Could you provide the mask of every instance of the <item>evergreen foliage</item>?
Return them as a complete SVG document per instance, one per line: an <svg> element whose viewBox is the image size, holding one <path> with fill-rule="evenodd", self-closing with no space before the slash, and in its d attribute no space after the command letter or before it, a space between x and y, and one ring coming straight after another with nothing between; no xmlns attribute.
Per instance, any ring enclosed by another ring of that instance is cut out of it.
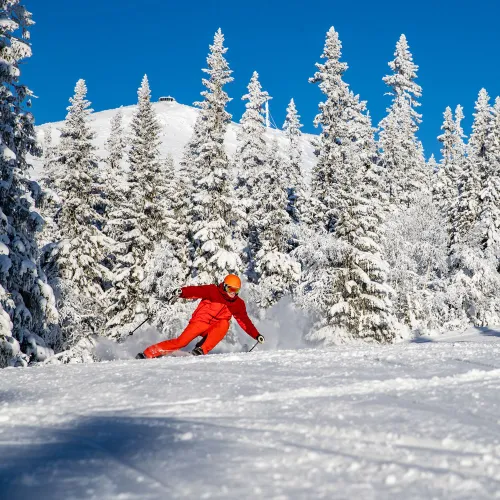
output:
<svg viewBox="0 0 500 500"><path fill-rule="evenodd" d="M459 195L454 208L450 260L451 274L449 287L457 298L455 308L465 313L470 321L479 326L497 323L500 319L500 309L497 298L500 291L500 276L498 262L500 256L499 239L499 208L500 167L498 153L498 113L500 106L498 99L493 109L489 105L490 97L483 88L479 93L475 108L473 130L468 146L468 154L459 184Z"/></svg>
<svg viewBox="0 0 500 500"><path fill-rule="evenodd" d="M424 192L429 192L428 177L422 147L416 136L421 118L416 109L420 104L416 99L421 96L422 89L416 82L418 66L413 63L413 59L405 35L402 35L396 45L395 59L388 64L394 73L383 78L384 82L390 87L393 100L387 116L381 121L379 137L380 158L386 174L387 187L391 204L396 208L403 206L409 207L412 202Z"/></svg>
<svg viewBox="0 0 500 500"><path fill-rule="evenodd" d="M193 248L192 266L190 274L193 280L200 283L218 282L226 273L241 271L241 262L236 244L233 238L233 209L234 202L231 189L232 180L229 161L224 146L224 136L232 116L225 109L230 99L222 88L233 80L229 66L224 56L228 49L224 45L224 37L220 29L215 34L207 60L208 68L203 70L208 76L201 81L206 88L201 94L204 100L195 104L200 108L200 117L195 132L198 138L193 144L197 143L190 171L194 173L192 190L191 225L190 231Z"/></svg>
<svg viewBox="0 0 500 500"><path fill-rule="evenodd" d="M338 189L349 176L351 172L345 172L343 164L343 150L349 146L341 140L349 135L346 133L347 121L346 123L347 103L351 99L348 86L342 78L349 65L340 61L342 45L337 32L332 26L327 34L324 48L321 58L325 60L324 64L316 63L317 71L309 81L317 84L327 99L319 104L319 112L314 121L315 126L322 125L317 150L318 161L313 170L310 203L307 210L307 218L310 223L319 228L334 233L336 223L339 216L340 204L337 198Z"/></svg>
<svg viewBox="0 0 500 500"><path fill-rule="evenodd" d="M103 324L104 300L104 292L110 281L111 275L103 262L112 242L101 231L103 219L96 209L100 202L101 194L98 187L97 159L92 141L94 134L89 125L90 103L86 98L87 90L84 80L79 80L76 85L74 95L70 100L70 104L64 125L61 131L61 139L55 154L57 166L52 172L59 172L53 183L61 202L55 221L60 239L46 245L43 257L44 266L53 286L57 291L60 307L60 328L59 349L70 348L86 336L99 332Z"/></svg>
<svg viewBox="0 0 500 500"><path fill-rule="evenodd" d="M318 166L315 171L315 192L320 193L319 179L323 181L321 186L323 203L334 210L326 211L328 224L323 226L323 232L334 229L337 242L335 252L328 252L328 257L320 259L329 267L334 267L333 273L321 268L320 273L329 276L327 283L329 290L316 305L323 317L320 327L309 335L309 339L334 343L343 338L368 339L390 343L396 336L395 322L392 315L391 290L387 283L388 266L383 257L382 239L383 205L383 187L380 169L374 162L376 150L370 118L365 112L365 103L351 92L341 78L346 65L339 62L341 45L337 34L332 27L327 34L327 39L323 55L328 60L324 65L317 64L319 70L312 81L318 82L328 99L320 107L321 112L316 118L316 122L323 125L323 131L320 137ZM306 285L302 290L318 286L317 279L318 267L313 265L313 273L306 267L304 275ZM300 249L297 254L307 258L311 253Z"/></svg>
<svg viewBox="0 0 500 500"><path fill-rule="evenodd" d="M34 205L36 201L32 195L27 177L30 166L27 155L40 156L42 152L36 142L33 115L25 109L30 106L31 90L20 82L22 60L31 57L31 46L29 42L29 29L33 24L32 16L18 0L2 2L0 26L0 246L0 367L26 365L30 360L41 361L51 354L50 346L53 342L50 326L58 319L53 292L38 262L38 251L35 234L42 229L44 222Z"/></svg>
<svg viewBox="0 0 500 500"><path fill-rule="evenodd" d="M158 229L162 211L158 204L160 193L159 187L162 168L159 153L161 127L158 121L151 102L151 92L146 74L138 91L138 104L131 123L130 149L128 153L129 170L125 197L109 215L108 229L118 243L114 249L115 258L113 286L107 294L110 304L106 312L108 319L106 327L112 335L119 336L126 326L138 321L147 314L147 298L140 284L145 278L144 270L148 259L148 255L153 249L154 243L161 239Z"/></svg>
<svg viewBox="0 0 500 500"><path fill-rule="evenodd" d="M258 73L254 71L248 86L248 93L243 96L241 100L246 100L245 110L240 121L241 126L237 136L238 142L236 157L236 168L237 172L236 189L240 219L238 223L241 238L245 246L243 258L246 266L246 276L250 282L256 283L258 279L255 260L259 245L258 238L258 231L255 225L257 205L256 200L259 182L268 159L268 151L265 139L265 128L264 105L270 98L266 91L262 91Z"/></svg>
<svg viewBox="0 0 500 500"><path fill-rule="evenodd" d="M285 170L285 184L287 188L288 202L287 210L292 220L298 223L301 221L301 206L304 204L306 195L305 190L305 185L301 166L302 160L302 149L300 143L302 125L293 99L292 98L287 108L287 113L285 121L283 125L283 130L287 139L287 144Z"/></svg>
<svg viewBox="0 0 500 500"><path fill-rule="evenodd" d="M268 308L284 296L290 294L300 278L300 266L289 253L291 232L291 222L287 211L288 201L284 171L284 161L280 154L278 144L275 139L270 149L268 159L260 169L260 173L255 183L253 219L250 219L251 227L255 228L256 241L255 268L258 286L256 301L261 307Z"/></svg>

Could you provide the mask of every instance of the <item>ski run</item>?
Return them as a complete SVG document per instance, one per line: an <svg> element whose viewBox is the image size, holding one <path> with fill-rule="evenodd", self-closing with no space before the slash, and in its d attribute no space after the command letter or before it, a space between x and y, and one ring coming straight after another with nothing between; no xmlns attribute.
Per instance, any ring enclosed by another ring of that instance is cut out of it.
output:
<svg viewBox="0 0 500 500"><path fill-rule="evenodd" d="M335 347L327 349L275 350L212 355L203 357L174 357L151 360L123 360L93 364L42 366L20 371L11 367L3 371L0 392L0 497L11 500L44 499L144 500L149 499L388 499L500 499L500 330L483 329L390 346Z"/></svg>

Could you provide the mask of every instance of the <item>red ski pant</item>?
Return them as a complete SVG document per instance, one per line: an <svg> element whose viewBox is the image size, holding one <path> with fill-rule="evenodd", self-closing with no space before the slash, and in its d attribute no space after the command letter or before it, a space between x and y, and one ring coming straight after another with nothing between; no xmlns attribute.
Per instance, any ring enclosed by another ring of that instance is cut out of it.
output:
<svg viewBox="0 0 500 500"><path fill-rule="evenodd" d="M177 350L182 348L189 344L192 340L199 336L203 337L202 349L205 355L209 352L223 339L227 332L230 324L228 320L221 320L215 323L211 324L203 322L190 322L180 336L174 339L164 341L149 347L144 351L145 356L149 358L153 358L161 356L169 352Z"/></svg>

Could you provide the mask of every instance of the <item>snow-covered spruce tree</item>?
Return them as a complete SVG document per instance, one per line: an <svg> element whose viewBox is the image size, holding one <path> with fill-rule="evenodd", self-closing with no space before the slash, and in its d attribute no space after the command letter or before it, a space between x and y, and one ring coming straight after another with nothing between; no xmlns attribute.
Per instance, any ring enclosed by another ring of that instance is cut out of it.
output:
<svg viewBox="0 0 500 500"><path fill-rule="evenodd" d="M461 124L464 118L463 109L461 105L457 105L455 112L455 132L457 139L455 143L455 149L454 162L457 166L457 176L459 177L464 163L466 159L467 153L467 147L464 141L466 137L464 133L463 128Z"/></svg>
<svg viewBox="0 0 500 500"><path fill-rule="evenodd" d="M316 123L322 125L319 147L319 167L315 171L315 192L321 194L323 203L328 209L322 236L329 236L327 230L335 229L336 247L319 260L326 266L320 270L315 263L309 268L310 256L314 251L308 251L309 244L301 245L294 253L305 265L303 279L298 291L305 293L306 301L318 314L320 321L308 336L309 340L335 344L345 338L374 340L380 342L391 342L396 334L390 295L391 291L387 283L387 264L382 256L383 188L380 167L375 164L376 149L370 119L366 112L366 106L348 88L341 78L346 67L345 63L340 63L340 42L337 34L332 27L327 35L327 41L323 56L328 59L326 64L317 66L319 70L312 81L320 82L320 87L327 97L326 101L320 104L320 113L316 118ZM327 284L328 290L317 289ZM326 284L320 275L328 277Z"/></svg>
<svg viewBox="0 0 500 500"><path fill-rule="evenodd" d="M500 186L497 142L498 124L497 114L500 109L500 105L496 105L494 111L489 104L489 97L485 89L481 89L476 103L473 128L468 147L468 155L459 185L459 197L454 212L454 222L450 255L451 278L448 288L450 294L456 298L455 308L466 312L468 319L478 326L498 323L500 319L500 306L498 302L498 296L500 292L500 275L498 271L499 247L499 190Z"/></svg>
<svg viewBox="0 0 500 500"><path fill-rule="evenodd" d="M184 269L185 276L189 271L189 257L187 253L187 238L188 230L184 215L186 208L186 201L183 196L183 190L180 188L181 180L175 171L174 162L172 155L168 155L162 162L161 167L161 173L158 186L158 195L160 207L162 211L161 219L161 223L158 227L158 241L167 241L175 253Z"/></svg>
<svg viewBox="0 0 500 500"><path fill-rule="evenodd" d="M180 187L180 179L176 176L173 157L169 154L166 158L161 160L159 173L157 177L156 188L156 200L155 205L150 214L151 223L154 227L156 233L155 242L159 243L156 247L168 245L171 252L173 252L184 273L184 282L189 272L189 259L187 243L187 224L183 217L185 206L185 201Z"/></svg>
<svg viewBox="0 0 500 500"><path fill-rule="evenodd" d="M220 29L215 34L207 60L208 69L202 69L209 77L202 80L206 90L201 93L203 101L196 103L200 110L199 141L192 165L192 172L196 172L193 182L191 221L191 236L193 248L193 257L190 275L194 282L205 283L219 282L224 275L230 272L238 273L241 269L241 261L234 241L232 237L234 218L233 210L234 200L231 187L231 178L229 161L224 148L224 136L231 117L225 108L230 99L222 87L233 80L228 64L224 56L227 50L224 46L224 37Z"/></svg>
<svg viewBox="0 0 500 500"><path fill-rule="evenodd" d="M45 221L44 228L37 238L41 248L48 243L56 242L62 238L56 219L61 206L62 201L57 192L56 183L60 173L58 169L60 165L58 155L59 155L58 148L53 143L53 128L49 125L43 128L44 139L43 152L43 169L40 176L41 195L37 205L42 210Z"/></svg>
<svg viewBox="0 0 500 500"><path fill-rule="evenodd" d="M255 229L256 243L255 265L256 281L258 285L258 291L255 298L257 303L264 308L268 308L285 295L290 294L300 278L300 264L289 254L292 222L287 212L288 198L284 180L285 178L284 161L279 151L278 142L274 140L268 154L268 159L259 170L259 175L254 184L253 199L255 206L251 213L250 226Z"/></svg>
<svg viewBox="0 0 500 500"><path fill-rule="evenodd" d="M147 76L144 76L138 92L138 105L131 123L130 149L128 153L129 170L126 196L109 215L108 227L117 243L114 249L115 261L113 286L107 294L110 305L106 312L108 318L107 329L112 336L119 336L126 327L147 314L147 298L141 285L144 278L144 270L147 263L148 253L152 251L154 243L159 240L158 228L162 213L159 203L159 178L161 174L161 164L159 152L161 126L158 121L151 102L151 93Z"/></svg>
<svg viewBox="0 0 500 500"><path fill-rule="evenodd" d="M105 145L108 155L105 162L106 165L102 174L101 179L105 185L103 199L103 210L105 219L103 229L104 233L113 237L117 234L114 226L116 213L126 201L127 195L127 174L123 168L122 162L125 154L125 149L127 145L123 124L123 113L120 108L112 118L110 124L110 133Z"/></svg>
<svg viewBox="0 0 500 500"><path fill-rule="evenodd" d="M192 211L192 207L195 202L194 199L195 192L194 187L194 180L197 175L195 169L200 147L202 143L202 138L204 117L200 111L198 113L189 142L184 147L177 174L178 183L179 199L183 200L178 208L178 219L183 221L186 228L185 241L185 249L182 251L188 256L187 266L191 270L194 253L193 236L190 229L193 215Z"/></svg>
<svg viewBox="0 0 500 500"><path fill-rule="evenodd" d="M185 285L187 266L179 257L179 253L174 249L178 242L165 239L157 242L145 268L145 279L142 286L148 296L148 314L156 328L167 338L173 338L178 336L185 326L186 322L189 318L189 314L192 310L192 305L183 301L178 301L171 306L167 301L176 289Z"/></svg>
<svg viewBox="0 0 500 500"><path fill-rule="evenodd" d="M427 162L427 170L430 174L431 177L438 174L437 173L439 169L438 163L435 158L434 154L431 154L431 156Z"/></svg>
<svg viewBox="0 0 500 500"><path fill-rule="evenodd" d="M323 64L316 63L317 71L313 77L308 80L312 83L318 83L320 89L326 97L325 101L319 104L320 113L315 117L314 126L321 126L321 132L317 147L318 161L312 172L311 196L306 208L305 218L309 224L332 233L339 215L340 205L337 198L338 186L345 182L351 172L346 172L343 163L343 149L348 146L339 139L347 136L346 130L347 126L344 115L350 98L348 85L342 79L349 65L340 61L342 45L337 32L332 26L327 33L325 45L321 58L326 60Z"/></svg>
<svg viewBox="0 0 500 500"><path fill-rule="evenodd" d="M468 154L458 181L458 196L452 210L451 241L452 245L466 240L469 232L477 221L479 214L480 195L485 177L489 155L487 144L491 130L491 123L492 117L489 102L489 97L485 89L481 89L475 107L473 130L468 146Z"/></svg>
<svg viewBox="0 0 500 500"><path fill-rule="evenodd" d="M388 283L388 265L384 256L382 224L385 207L383 180L380 167L375 164L376 149L369 115L365 114L365 103L351 93L351 102L347 108L347 136L339 138L346 146L343 154L345 171L352 173L339 187L337 196L340 202L340 210L335 233L339 240L346 243L340 262L334 286L335 303L330 310L331 322L339 331L344 332L353 338L358 338L380 342L392 342L396 335L396 327L391 296L392 291Z"/></svg>
<svg viewBox="0 0 500 500"><path fill-rule="evenodd" d="M1 4L0 39L0 257L0 367L24 365L30 360L41 360L52 353L46 345L52 341L49 325L57 321L54 295L38 263L38 250L34 234L43 227L43 220L35 208L27 177L30 166L27 161L27 155L41 156L41 152L36 142L33 116L25 108L30 105L31 92L20 80L20 62L30 57L29 28L33 23L31 15L19 0L11 0Z"/></svg>
<svg viewBox="0 0 500 500"><path fill-rule="evenodd" d="M433 189L433 193L438 204L443 213L447 214L450 208L458 194L458 185L456 172L454 162L454 156L456 136L455 131L455 122L453 118L453 114L451 108L447 107L444 113L444 122L440 129L444 132L437 138L442 144L441 152L442 158L437 175L437 183Z"/></svg>
<svg viewBox="0 0 500 500"><path fill-rule="evenodd" d="M388 114L380 123L379 144L381 161L386 174L387 186L391 204L395 207L408 206L424 192L429 192L430 187L427 183L428 179L422 145L415 136L422 116L414 109L421 105L416 99L421 96L421 88L416 82L418 66L414 64L405 35L402 35L396 45L395 58L389 65L394 74L383 77L383 81L390 87L393 100L391 107L387 110Z"/></svg>
<svg viewBox="0 0 500 500"><path fill-rule="evenodd" d="M55 181L55 188L62 202L57 214L56 221L61 239L44 247L43 262L51 282L57 291L60 307L60 341L59 350L72 348L89 335L99 332L103 325L104 315L104 289L109 286L110 272L103 264L111 242L101 231L102 217L95 209L101 199L97 184L98 172L95 151L92 141L94 134L89 126L90 102L86 99L87 89L84 80L78 80L61 133L61 139L56 151L58 176Z"/></svg>
<svg viewBox="0 0 500 500"><path fill-rule="evenodd" d="M44 161L51 160L54 154L54 150L52 134L52 128L49 124L48 126L44 128L43 133L44 133L43 156Z"/></svg>
<svg viewBox="0 0 500 500"><path fill-rule="evenodd" d="M105 145L108 155L106 162L114 177L117 175L115 173L120 172L121 166L121 162L125 153L126 142L123 124L123 113L120 108L112 118L110 124L110 134Z"/></svg>
<svg viewBox="0 0 500 500"><path fill-rule="evenodd" d="M448 236L445 216L428 194L416 199L409 208L388 214L385 226L385 235L384 246L389 266L388 280L391 286L395 291L394 306L397 319L410 330L420 333L458 327L455 312L448 307L446 289L447 267L447 246Z"/></svg>
<svg viewBox="0 0 500 500"><path fill-rule="evenodd" d="M456 117L454 118L450 107L447 107L444 113L444 122L441 128L444 132L437 138L442 144L441 152L442 156L437 176L437 182L433 192L437 203L450 224L451 211L455 203L458 196L458 183L465 160L465 149L463 141L464 134L460 124L463 117L462 107L459 105L456 109Z"/></svg>
<svg viewBox="0 0 500 500"><path fill-rule="evenodd" d="M49 125L43 128L44 141L43 144L43 169L41 173L40 180L44 188L52 190L54 188L57 176L58 156L58 148L53 143L53 132L52 127Z"/></svg>
<svg viewBox="0 0 500 500"><path fill-rule="evenodd" d="M264 136L265 128L264 105L270 98L267 92L262 90L258 73L254 71L248 86L248 94L243 95L242 100L249 101L245 104L246 109L240 121L241 126L237 136L238 142L235 161L237 170L236 191L239 213L238 228L241 233L241 238L245 245L243 256L248 280L253 283L257 283L255 256L258 249L258 241L257 228L253 225L257 208L255 201L257 189L256 187L263 167L268 159L268 152Z"/></svg>
<svg viewBox="0 0 500 500"><path fill-rule="evenodd" d="M500 256L500 98L497 98L494 107L490 109L490 121L485 123L486 133L479 139L479 134L471 136L471 161L477 160L480 166L481 180L480 207L478 221L481 235L481 247L486 254L490 254L498 260ZM483 119L487 120L486 114Z"/></svg>
<svg viewBox="0 0 500 500"><path fill-rule="evenodd" d="M304 203L305 199L305 186L301 169L302 155L302 149L300 143L302 125L293 99L292 98L287 108L287 113L283 128L287 140L287 145L285 169L285 181L288 193L288 204L287 211L294 222L300 222L301 207Z"/></svg>

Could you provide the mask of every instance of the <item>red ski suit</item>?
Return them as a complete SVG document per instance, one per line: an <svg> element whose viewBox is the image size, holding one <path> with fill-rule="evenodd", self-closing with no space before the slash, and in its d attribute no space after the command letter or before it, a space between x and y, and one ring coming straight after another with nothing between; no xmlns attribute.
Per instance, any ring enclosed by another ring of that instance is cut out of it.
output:
<svg viewBox="0 0 500 500"><path fill-rule="evenodd" d="M239 297L230 298L224 290L222 285L207 285L183 287L180 297L186 299L202 299L192 316L188 325L178 338L161 342L147 348L144 352L145 356L149 358L157 357L186 346L195 338L199 336L203 336L201 347L205 355L211 351L224 337L229 329L230 319L234 317L243 330L255 340L260 334L248 316L244 301Z"/></svg>

